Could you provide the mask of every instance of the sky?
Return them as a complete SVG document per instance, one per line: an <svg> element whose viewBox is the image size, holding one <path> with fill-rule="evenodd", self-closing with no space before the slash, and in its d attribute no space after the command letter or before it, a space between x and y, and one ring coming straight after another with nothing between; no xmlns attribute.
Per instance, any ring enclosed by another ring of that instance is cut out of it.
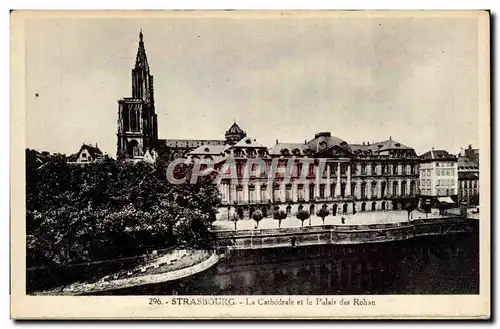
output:
<svg viewBox="0 0 500 329"><path fill-rule="evenodd" d="M149 63L154 78L159 137L165 139L224 139L224 133L235 120L252 138L269 147L278 142L301 142L312 139L317 132L326 131L350 143L372 142L393 139L412 147L421 155L433 147L456 153L468 145L478 146L478 28L476 19L464 17L446 18L416 18L361 16L312 17L280 16L262 19L255 17L237 19L228 17L184 18L179 15L165 18L33 18L26 21L25 29L26 93L26 147L69 154L76 153L83 142L96 144L106 153L115 157L118 110L117 100L131 95L131 70L134 66L140 29L142 29Z"/></svg>

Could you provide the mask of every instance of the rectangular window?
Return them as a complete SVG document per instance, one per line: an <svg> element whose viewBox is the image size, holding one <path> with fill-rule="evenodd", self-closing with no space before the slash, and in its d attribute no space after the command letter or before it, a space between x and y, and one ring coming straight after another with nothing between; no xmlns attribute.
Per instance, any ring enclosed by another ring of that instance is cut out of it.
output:
<svg viewBox="0 0 500 329"><path fill-rule="evenodd" d="M304 187L301 183L299 186L298 184L298 198L299 200L303 200L305 199L304 196Z"/></svg>
<svg viewBox="0 0 500 329"><path fill-rule="evenodd" d="M280 193L279 186L277 185L275 185L273 191L273 197L275 201L280 201Z"/></svg>
<svg viewBox="0 0 500 329"><path fill-rule="evenodd" d="M326 186L322 185L320 187L320 198L323 198L321 199L325 198L325 187Z"/></svg>
<svg viewBox="0 0 500 329"><path fill-rule="evenodd" d="M253 186L249 186L248 189L249 201L251 202L255 201L255 187Z"/></svg>
<svg viewBox="0 0 500 329"><path fill-rule="evenodd" d="M315 191L315 187L314 185L310 185L309 188L309 200L314 200L315 196L314 189Z"/></svg>
<svg viewBox="0 0 500 329"><path fill-rule="evenodd" d="M243 203L243 190L242 186L238 186L237 189L237 202L241 203L242 201Z"/></svg>
<svg viewBox="0 0 500 329"><path fill-rule="evenodd" d="M314 169L315 167L313 163L309 164L309 175L312 176L314 175Z"/></svg>
<svg viewBox="0 0 500 329"><path fill-rule="evenodd" d="M287 185L286 188L286 192L285 190L286 196L286 200L292 200L292 192L291 185Z"/></svg>
<svg viewBox="0 0 500 329"><path fill-rule="evenodd" d="M266 200L267 202L267 186L265 185L264 184L261 188L261 201L265 202Z"/></svg>

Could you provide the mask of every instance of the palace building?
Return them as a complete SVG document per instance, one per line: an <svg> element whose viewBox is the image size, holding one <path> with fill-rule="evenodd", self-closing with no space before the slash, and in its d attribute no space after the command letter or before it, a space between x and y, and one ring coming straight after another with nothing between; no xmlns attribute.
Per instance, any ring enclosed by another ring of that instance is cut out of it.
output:
<svg viewBox="0 0 500 329"><path fill-rule="evenodd" d="M301 207L313 214L323 206L328 207L332 215L371 211L401 210L407 202L412 201L416 203L418 199L419 158L413 149L391 139L376 143L350 144L343 140L332 136L330 132L319 132L312 139L301 143L279 143L268 149L248 137L233 146L226 147L216 160L220 163L225 159L235 160L236 166L236 180L223 171L220 187L226 209L221 209L221 217L231 216L231 209L243 218L250 217L255 210L261 210L265 216L277 209L285 210L288 215L294 215ZM265 164L257 175L245 175L245 170L254 171L247 163L256 159Z"/></svg>
<svg viewBox="0 0 500 329"><path fill-rule="evenodd" d="M207 159L214 162L219 170L229 162L234 163L235 172L220 172L220 188L223 204L220 213L221 218L237 215L248 219L257 208L267 216L278 208L293 216L300 207L314 213L323 206L328 206L332 215L369 211L401 210L407 202L418 202L420 160L414 149L390 138L382 142L354 144L334 136L329 132L319 132L311 139L296 143L278 143L269 148L260 144L235 123L225 132L223 140L171 140L158 138L158 124L155 110L153 77L150 72L141 30L135 66L132 70L132 96L118 101L117 157L138 160L148 157L154 159L156 155L172 160L176 158ZM258 175L245 175L250 162L250 172L254 170L254 161L260 167ZM270 175L274 170L276 175Z"/></svg>

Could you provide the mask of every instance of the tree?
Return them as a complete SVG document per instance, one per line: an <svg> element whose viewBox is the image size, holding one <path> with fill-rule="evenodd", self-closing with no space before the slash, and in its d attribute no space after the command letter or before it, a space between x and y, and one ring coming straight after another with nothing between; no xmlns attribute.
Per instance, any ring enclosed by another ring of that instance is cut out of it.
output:
<svg viewBox="0 0 500 329"><path fill-rule="evenodd" d="M304 221L311 217L308 211L306 210L301 209L297 212L296 216L301 222L301 226L303 226Z"/></svg>
<svg viewBox="0 0 500 329"><path fill-rule="evenodd" d="M233 221L234 225L235 232L237 229L237 222L238 222L240 218L238 214L234 213L231 217L231 221Z"/></svg>
<svg viewBox="0 0 500 329"><path fill-rule="evenodd" d="M405 204L404 208L408 213L408 220L412 219L411 218L411 214L416 208L416 207L415 203L411 201L407 201Z"/></svg>
<svg viewBox="0 0 500 329"><path fill-rule="evenodd" d="M432 211L432 205L430 200L426 200L422 202L422 209L425 213L425 218L428 218L429 213Z"/></svg>
<svg viewBox="0 0 500 329"><path fill-rule="evenodd" d="M428 214L431 212L432 208L432 206L430 200L425 200L422 204L422 208L424 211L426 215L426 218L428 218Z"/></svg>
<svg viewBox="0 0 500 329"><path fill-rule="evenodd" d="M285 211L284 210L280 210L278 206L273 215L273 218L278 221L279 227L280 229L282 220L286 219L287 217L287 215Z"/></svg>
<svg viewBox="0 0 500 329"><path fill-rule="evenodd" d="M256 210L252 215L253 220L256 222L256 228L258 228L259 222L263 219L263 215L261 211L260 210Z"/></svg>
<svg viewBox="0 0 500 329"><path fill-rule="evenodd" d="M330 213L328 207L325 205L324 205L317 211L316 215L322 219L323 223L324 225L325 223L325 217L327 217Z"/></svg>
<svg viewBox="0 0 500 329"><path fill-rule="evenodd" d="M26 150L26 233L29 237L27 254L28 266L35 265L65 264L87 260L94 261L140 254L152 247L159 249L178 244L201 248L210 247L214 237L209 228L215 220L220 200L219 192L216 186L208 181L197 184L172 185L166 179L165 174L168 163L160 160L156 164L120 162L108 158L99 163L91 163L84 166L68 165L65 155L53 155ZM84 254L88 254L88 259L84 259Z"/></svg>

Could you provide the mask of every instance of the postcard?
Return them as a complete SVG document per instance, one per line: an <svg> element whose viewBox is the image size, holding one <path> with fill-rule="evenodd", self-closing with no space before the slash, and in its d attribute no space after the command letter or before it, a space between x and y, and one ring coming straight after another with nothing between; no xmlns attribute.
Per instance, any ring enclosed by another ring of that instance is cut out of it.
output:
<svg viewBox="0 0 500 329"><path fill-rule="evenodd" d="M22 319L490 319L490 15L488 11L12 11L11 16L11 318Z"/></svg>

